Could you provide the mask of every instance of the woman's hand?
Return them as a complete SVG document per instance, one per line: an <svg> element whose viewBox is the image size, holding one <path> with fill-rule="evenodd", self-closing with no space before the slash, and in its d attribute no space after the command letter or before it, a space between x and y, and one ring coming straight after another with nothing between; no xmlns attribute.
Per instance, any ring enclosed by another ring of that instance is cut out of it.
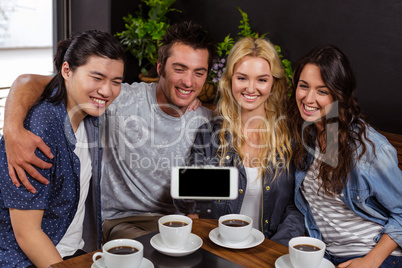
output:
<svg viewBox="0 0 402 268"><path fill-rule="evenodd" d="M377 268L380 266L374 265L373 266L373 262L370 260L363 258L356 258L340 264L336 267L339 268Z"/></svg>
<svg viewBox="0 0 402 268"><path fill-rule="evenodd" d="M197 98L195 98L190 104L188 107L188 111L193 111L191 110L195 111L200 107L202 106L202 102Z"/></svg>
<svg viewBox="0 0 402 268"><path fill-rule="evenodd" d="M350 268L379 268L384 261L398 246L390 237L388 234L383 234L382 236L376 245L365 257L353 259L338 265L338 268L343 268L347 267Z"/></svg>

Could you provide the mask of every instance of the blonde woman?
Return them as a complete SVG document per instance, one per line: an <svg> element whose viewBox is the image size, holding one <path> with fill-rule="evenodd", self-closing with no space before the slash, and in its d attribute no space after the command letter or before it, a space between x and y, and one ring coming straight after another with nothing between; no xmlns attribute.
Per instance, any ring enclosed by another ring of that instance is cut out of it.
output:
<svg viewBox="0 0 402 268"><path fill-rule="evenodd" d="M239 174L239 195L236 200L220 201L213 201L210 217L214 218L231 213L240 213L250 216L253 220L254 227L262 231L266 237L286 245L292 237L302 235L304 231L303 218L294 205L294 171L290 161L292 154L290 134L284 116L284 110L286 102L287 83L279 57L274 47L269 41L259 38L244 38L235 44L229 56L225 72L220 82L221 96L215 113L216 117L209 123L201 126L192 149L190 159L190 165L197 165L233 166L238 168ZM191 209L187 208L187 213L192 213Z"/></svg>

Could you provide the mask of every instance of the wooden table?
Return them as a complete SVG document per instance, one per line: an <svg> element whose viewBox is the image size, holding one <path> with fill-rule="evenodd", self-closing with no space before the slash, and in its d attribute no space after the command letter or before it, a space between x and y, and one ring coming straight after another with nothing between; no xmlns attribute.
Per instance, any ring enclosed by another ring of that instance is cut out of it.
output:
<svg viewBox="0 0 402 268"><path fill-rule="evenodd" d="M202 248L214 254L244 267L275 267L275 263L276 259L283 255L288 254L288 248L281 244L266 239L259 245L253 248L247 249L230 249L221 247L213 243L209 238L209 232L218 226L217 220L205 219L193 220L193 227L192 232L202 238L203 242ZM93 252L58 263L51 266L48 268L90 268L93 262L92 259Z"/></svg>

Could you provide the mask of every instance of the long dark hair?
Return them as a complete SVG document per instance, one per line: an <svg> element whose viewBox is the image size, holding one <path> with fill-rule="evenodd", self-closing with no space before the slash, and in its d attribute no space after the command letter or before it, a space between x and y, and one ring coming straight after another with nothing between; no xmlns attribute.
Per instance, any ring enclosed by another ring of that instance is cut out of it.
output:
<svg viewBox="0 0 402 268"><path fill-rule="evenodd" d="M331 45L317 47L306 54L296 65L293 77L292 93L289 104L288 111L288 119L294 140L294 161L297 168L301 170L307 170L309 166L307 159L308 149L314 147L318 138L323 137L327 137L325 150L325 161L320 161L319 172L319 176L322 180L322 187L327 194L339 194L346 185L348 180L348 176L354 164L356 150L361 146L362 150L356 159L360 159L367 149L364 140L368 140L375 150L374 145L366 136L366 131L367 119L362 113L357 99L354 94L356 87L356 80L349 62L345 54L336 47ZM301 73L303 69L307 64L311 64L315 65L319 68L323 81L328 88L336 104L332 109L336 114L322 119L325 127L323 133L318 133L315 124L306 125L300 114L296 101L295 95Z"/></svg>
<svg viewBox="0 0 402 268"><path fill-rule="evenodd" d="M96 56L103 57L115 60L120 60L125 61L125 52L123 47L117 39L108 33L96 30L91 30L81 33L75 37L63 40L58 43L56 53L54 59L54 63L57 73L48 84L41 96L40 101L47 100L50 102L57 104L61 103L63 101L65 105L67 101L67 93L63 77L61 73L62 66L64 62L68 62L69 68L73 71L78 67L86 64L90 56ZM57 88L56 92L53 91Z"/></svg>

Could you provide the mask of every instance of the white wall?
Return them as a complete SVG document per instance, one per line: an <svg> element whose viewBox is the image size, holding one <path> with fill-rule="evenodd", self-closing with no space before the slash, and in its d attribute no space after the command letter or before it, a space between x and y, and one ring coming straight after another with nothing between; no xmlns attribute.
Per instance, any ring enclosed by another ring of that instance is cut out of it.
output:
<svg viewBox="0 0 402 268"><path fill-rule="evenodd" d="M47 47L52 47L52 0L0 0L0 49L7 48Z"/></svg>

